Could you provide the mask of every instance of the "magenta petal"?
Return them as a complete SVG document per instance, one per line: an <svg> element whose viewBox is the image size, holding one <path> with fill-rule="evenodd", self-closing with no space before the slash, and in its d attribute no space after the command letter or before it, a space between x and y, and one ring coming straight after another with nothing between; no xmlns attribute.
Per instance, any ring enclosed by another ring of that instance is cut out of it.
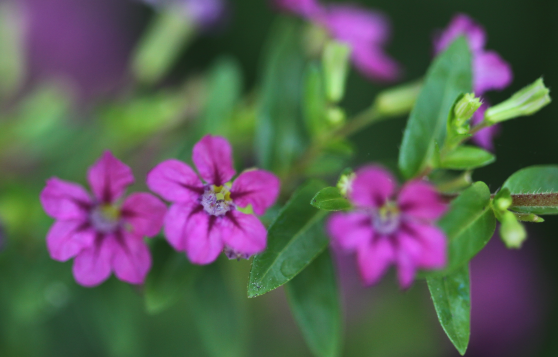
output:
<svg viewBox="0 0 558 357"><path fill-rule="evenodd" d="M251 204L253 209L256 214L261 215L265 213L266 209L273 205L278 196L280 188L280 180L273 174L263 170L253 170L242 172L233 183L231 190L231 197L236 205L241 207L245 207Z"/></svg>
<svg viewBox="0 0 558 357"><path fill-rule="evenodd" d="M350 195L350 200L358 206L365 207L373 207L375 208L383 206L389 197L393 195L396 185L395 181L391 174L381 167L373 166L367 166L357 170Z"/></svg>
<svg viewBox="0 0 558 357"><path fill-rule="evenodd" d="M73 273L75 278L78 283L84 286L91 287L98 285L107 279L111 273L111 264L113 253L116 248L116 242L114 236L104 236L97 238L97 241L88 248L84 249L75 257L73 267Z"/></svg>
<svg viewBox="0 0 558 357"><path fill-rule="evenodd" d="M46 213L52 217L63 220L74 219L86 219L91 204L91 200L89 194L79 185L56 178L52 178L47 181L47 185L40 194L40 200Z"/></svg>
<svg viewBox="0 0 558 357"><path fill-rule="evenodd" d="M423 220L435 220L441 217L447 210L448 206L442 199L433 186L423 181L414 180L409 182L404 185L398 197L398 206L402 213L409 216Z"/></svg>
<svg viewBox="0 0 558 357"><path fill-rule="evenodd" d="M222 220L225 218L208 215L204 210L198 210L191 213L185 225L185 242L186 254L192 263L202 265L212 263L222 251L224 247L222 237L223 232L218 226L217 220Z"/></svg>
<svg viewBox="0 0 558 357"><path fill-rule="evenodd" d="M447 48L455 39L461 35L465 35L468 41L470 48L475 52L480 51L484 48L486 40L486 35L483 27L478 24L465 14L458 14L453 18L448 26L440 36L435 41L435 50L437 54Z"/></svg>
<svg viewBox="0 0 558 357"><path fill-rule="evenodd" d="M494 51L488 51L486 52L477 54L474 58L473 62L474 74L474 90L476 95L480 95L488 90L497 89L502 89L508 86L512 80L512 76L511 66L505 61Z"/></svg>
<svg viewBox="0 0 558 357"><path fill-rule="evenodd" d="M262 252L265 248L267 243L267 230L257 217L247 214L242 213L236 210L228 212L224 219L220 219L217 223L218 229L220 229L224 243L233 250L244 255L249 256Z"/></svg>
<svg viewBox="0 0 558 357"><path fill-rule="evenodd" d="M441 269L446 265L447 259L447 249L448 243L444 232L435 226L424 224L415 224L417 223L409 225L414 232L414 240L419 244L421 248L419 257L415 261L418 267L426 269Z"/></svg>
<svg viewBox="0 0 558 357"><path fill-rule="evenodd" d="M199 177L190 166L178 160L171 159L163 162L158 165L150 171L147 177L147 184L150 189L165 199L172 202L186 202L197 199L203 192L203 185Z"/></svg>
<svg viewBox="0 0 558 357"><path fill-rule="evenodd" d="M151 257L149 249L141 237L126 232L122 232L115 246L112 258L112 264L115 274L120 280L133 284L139 284L143 283L148 272L151 266Z"/></svg>
<svg viewBox="0 0 558 357"><path fill-rule="evenodd" d="M370 217L368 214L355 212L353 213L336 213L331 216L328 221L327 226L328 233L332 238L332 243L346 251L351 252L367 245L368 243L373 241L374 234L372 228Z"/></svg>
<svg viewBox="0 0 558 357"><path fill-rule="evenodd" d="M417 268L413 260L408 251L404 251L400 250L397 255L397 274L400 286L404 289L409 288L413 282L416 274Z"/></svg>
<svg viewBox="0 0 558 357"><path fill-rule="evenodd" d="M352 45L353 50L352 55L352 59L356 67L365 75L370 78L382 81L391 81L396 80L399 76L400 71L399 66L395 61L385 54L381 48L376 48L367 43L358 43Z"/></svg>
<svg viewBox="0 0 558 357"><path fill-rule="evenodd" d="M106 151L98 161L94 165L89 168L88 175L88 180L96 198L100 201L106 203L112 203L122 196L127 186L134 182L134 178L130 168L112 155L111 151Z"/></svg>
<svg viewBox="0 0 558 357"><path fill-rule="evenodd" d="M370 285L374 284L383 276L387 269L394 259L394 249L388 237L381 237L372 243L360 248L357 252L357 259L361 277L363 281L366 285Z"/></svg>
<svg viewBox="0 0 558 357"><path fill-rule="evenodd" d="M83 249L90 246L93 242L95 238L95 232L83 225L85 222L81 220L73 220L69 221L58 221L53 224L48 233L46 238L47 248L52 258L59 261L66 261L79 253Z"/></svg>
<svg viewBox="0 0 558 357"><path fill-rule="evenodd" d="M193 160L202 178L207 182L215 185L220 186L227 182L234 176L235 172L232 162L232 149L228 141L224 137L216 136L206 135L193 147Z"/></svg>
<svg viewBox="0 0 558 357"><path fill-rule="evenodd" d="M201 205L195 203L185 204L173 204L165 215L164 222L164 232L167 240L174 249L178 251L186 251L186 231L185 227L188 220L193 211L197 208L202 208Z"/></svg>
<svg viewBox="0 0 558 357"><path fill-rule="evenodd" d="M146 193L134 193L126 198L121 209L123 219L130 225L131 232L136 235L142 237L146 236L151 237L157 234L161 230L166 211L166 205L153 195Z"/></svg>
<svg viewBox="0 0 558 357"><path fill-rule="evenodd" d="M336 40L344 42L355 43L383 44L389 37L390 30L387 18L382 14L353 5L329 5L318 21L322 22Z"/></svg>

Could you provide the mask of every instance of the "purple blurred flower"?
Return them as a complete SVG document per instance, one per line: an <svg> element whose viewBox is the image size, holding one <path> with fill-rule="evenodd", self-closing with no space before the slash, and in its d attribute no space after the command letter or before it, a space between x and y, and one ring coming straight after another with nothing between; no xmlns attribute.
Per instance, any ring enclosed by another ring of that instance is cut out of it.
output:
<svg viewBox="0 0 558 357"><path fill-rule="evenodd" d="M448 47L454 39L461 35L465 35L468 41L473 57L473 90L477 96L482 96L487 90L500 90L506 87L511 83L513 75L509 64L505 61L494 51L488 51L484 49L486 41L486 34L483 28L466 15L462 14L458 14L452 20L448 26L434 41L435 52L438 53ZM488 150L493 150L493 138L499 131L499 126L493 126L482 130L473 137L472 141L478 145ZM483 121L486 105L480 108L473 118L472 123L477 124Z"/></svg>
<svg viewBox="0 0 558 357"><path fill-rule="evenodd" d="M365 75L373 79L385 81L392 81L397 79L399 75L399 66L395 61L385 54L383 47L389 38L390 31L388 19L380 13L368 10L355 5L322 5L314 0L276 0L275 2L278 7L289 12L297 14L319 26L324 27L331 37L350 46L352 50L352 59L355 66Z"/></svg>
<svg viewBox="0 0 558 357"><path fill-rule="evenodd" d="M140 0L155 7L174 7L182 10L185 16L187 16L197 24L200 28L208 28L215 25L223 19L226 14L226 7L225 0Z"/></svg>
<svg viewBox="0 0 558 357"><path fill-rule="evenodd" d="M144 236L151 237L157 234L162 226L166 207L159 199L148 193L134 193L128 196L122 204L118 203L128 185L132 184L134 180L131 170L108 151L88 170L88 180L93 192L93 197L79 185L56 178L49 179L40 197L45 212L57 220L47 234L47 247L52 258L63 262L74 257L73 273L77 282L85 286L95 286L107 279L113 270L118 279L134 284L142 284L151 265L151 256L148 248L143 240Z"/></svg>
<svg viewBox="0 0 558 357"><path fill-rule="evenodd" d="M149 188L173 204L165 217L165 233L170 244L178 251L184 251L192 262L198 264L210 264L224 250L229 258L247 258L264 250L266 246L267 230L255 215L241 213L237 208L251 205L255 213L261 215L275 202L279 192L280 182L276 176L264 170L251 170L241 173L231 185L227 184L235 174L232 162L232 148L226 139L218 136L207 135L194 146L193 161L203 181L198 176L190 166L178 160L168 160L158 165L148 174L147 183Z"/></svg>
<svg viewBox="0 0 558 357"><path fill-rule="evenodd" d="M418 268L433 269L442 268L446 263L446 239L444 233L432 223L443 215L447 207L433 187L425 182L412 180L402 187L396 198L394 198L396 187L393 177L384 169L374 166L368 166L358 170L349 197L356 209L349 213L335 213L329 220L327 225L329 233L333 239L333 244L347 252L356 252L361 277L366 285L376 284L392 262L397 265L399 283L404 288L410 287Z"/></svg>

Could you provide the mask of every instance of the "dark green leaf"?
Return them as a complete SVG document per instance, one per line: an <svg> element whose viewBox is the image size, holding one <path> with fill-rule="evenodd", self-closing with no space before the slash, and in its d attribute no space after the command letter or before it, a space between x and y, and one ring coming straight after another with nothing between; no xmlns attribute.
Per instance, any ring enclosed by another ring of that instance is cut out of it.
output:
<svg viewBox="0 0 558 357"><path fill-rule="evenodd" d="M203 344L210 357L243 357L247 355L248 337L248 329L247 313L243 304L244 299L234 295L223 273L220 262L217 262L202 268L190 292L189 300L201 338Z"/></svg>
<svg viewBox="0 0 558 357"><path fill-rule="evenodd" d="M328 212L318 210L309 204L316 192L327 186L323 183L318 181L310 181L296 191L281 211L268 230L268 246L264 252L255 256L253 260L248 289L248 297L255 297L270 291L284 284L293 278L317 257L328 245L328 240L324 233L323 219Z"/></svg>
<svg viewBox="0 0 558 357"><path fill-rule="evenodd" d="M153 262L151 270L146 280L144 293L145 297L145 305L149 313L158 313L170 307L180 299L185 297L188 286L197 267L191 265L186 257L183 253L178 253L169 246L167 242L162 239L157 239L154 243L152 247Z"/></svg>
<svg viewBox="0 0 558 357"><path fill-rule="evenodd" d="M440 323L449 338L461 355L465 354L469 342L470 332L470 292L469 269L468 265L466 265L446 276L428 278L427 282Z"/></svg>
<svg viewBox="0 0 558 357"><path fill-rule="evenodd" d="M264 67L262 88L257 116L256 131L256 152L258 160L258 166L280 174L286 172L304 145L302 136L304 123L301 116L302 108L301 102L304 73L304 56L300 44L300 28L296 23L282 19L273 30L264 61Z"/></svg>
<svg viewBox="0 0 558 357"><path fill-rule="evenodd" d="M503 187L509 189L512 195L543 193L558 193L558 166L552 165L536 166L525 168L515 173L504 183ZM558 206L550 206L545 203L545 207L517 206L512 206L511 210L527 213L532 213L540 215L551 214L558 214Z"/></svg>
<svg viewBox="0 0 558 357"><path fill-rule="evenodd" d="M460 146L442 158L440 167L442 168L458 170L465 170L477 168L485 166L495 161L495 156L489 152L477 147L471 146Z"/></svg>
<svg viewBox="0 0 558 357"><path fill-rule="evenodd" d="M426 79L409 119L404 134L399 157L399 168L405 177L411 178L419 174L428 164L434 153L434 147L436 143L443 144L446 133L446 125L448 114L458 94L472 92L471 54L466 40L461 36L444 52L435 59L427 74Z"/></svg>
<svg viewBox="0 0 558 357"><path fill-rule="evenodd" d="M451 203L449 212L439 221L439 225L446 234L449 242L448 257L448 266L443 271L437 271L421 272L421 276L443 276L449 274L469 262L488 242L494 233L496 225L496 220L493 212L489 204L490 200L490 192L487 186L482 182L477 182L464 191L454 200Z"/></svg>
<svg viewBox="0 0 558 357"><path fill-rule="evenodd" d="M285 286L291 309L311 351L318 357L334 357L339 355L341 340L341 314L336 279L330 253L326 250L303 271Z"/></svg>
<svg viewBox="0 0 558 357"><path fill-rule="evenodd" d="M311 202L312 205L317 208L328 211L338 211L350 209L352 206L348 199L341 195L337 187L328 187L319 191L314 197Z"/></svg>

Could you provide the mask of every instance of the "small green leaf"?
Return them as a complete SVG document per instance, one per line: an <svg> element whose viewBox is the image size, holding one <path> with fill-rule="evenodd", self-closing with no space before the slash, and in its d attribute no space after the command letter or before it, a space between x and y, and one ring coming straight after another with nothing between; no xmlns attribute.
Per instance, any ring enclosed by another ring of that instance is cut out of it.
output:
<svg viewBox="0 0 558 357"><path fill-rule="evenodd" d="M445 155L441 160L440 167L442 168L458 170L465 170L477 168L485 166L495 161L495 156L489 152L477 147L471 146L460 146L448 154Z"/></svg>
<svg viewBox="0 0 558 357"><path fill-rule="evenodd" d="M248 340L249 336L248 329L247 313L243 304L245 300L234 294L223 271L222 263L230 264L230 262L217 262L202 268L188 296L190 305L204 346L210 357L243 357L247 355Z"/></svg>
<svg viewBox="0 0 558 357"><path fill-rule="evenodd" d="M439 225L444 231L449 242L448 255L448 264L446 268L440 271L435 271L421 272L420 276L424 277L439 276L443 276L451 273L469 262L488 242L494 233L496 226L496 220L490 204L490 192L486 184L482 182L477 182L464 191L451 203L449 212L439 221Z"/></svg>
<svg viewBox="0 0 558 357"><path fill-rule="evenodd" d="M341 310L334 268L332 262L330 253L327 249L303 271L286 285L286 290L292 312L300 328L311 351L318 357L334 357L340 355L341 335Z"/></svg>
<svg viewBox="0 0 558 357"><path fill-rule="evenodd" d="M436 58L428 71L424 85L409 118L404 134L399 157L399 167L403 175L408 178L416 176L428 165L434 153L434 147L436 143L442 144L446 135L446 126L448 115L458 94L472 92L471 54L466 40L462 36L450 45L448 49Z"/></svg>
<svg viewBox="0 0 558 357"><path fill-rule="evenodd" d="M293 278L317 257L328 246L328 240L324 233L323 220L327 212L318 210L310 205L311 200L317 191L327 186L319 181L310 181L296 191L281 211L268 230L268 246L264 252L255 256L253 260L248 289L248 294L250 298L258 296L270 291L284 284Z"/></svg>
<svg viewBox="0 0 558 357"><path fill-rule="evenodd" d="M336 187L328 187L319 191L314 197L311 202L313 206L319 209L327 211L338 211L347 210L351 208L352 206L348 199L341 195L340 190Z"/></svg>
<svg viewBox="0 0 558 357"><path fill-rule="evenodd" d="M157 239L152 246L153 263L144 287L145 305L148 312L154 314L161 312L170 307L180 299L185 297L188 288L188 284L192 281L192 277L198 270L196 266L191 265L186 257L183 253L178 253L168 245L164 239Z"/></svg>
<svg viewBox="0 0 558 357"><path fill-rule="evenodd" d="M427 282L440 323L449 338L461 355L465 354L469 342L470 332L470 311L471 307L470 300L470 290L469 267L466 265L447 276L428 278Z"/></svg>
<svg viewBox="0 0 558 357"><path fill-rule="evenodd" d="M558 166L552 165L547 165L543 166L532 166L518 171L508 178L502 187L509 189L512 195L551 193L558 193ZM545 207L521 206L512 206L510 209L524 213L531 213L539 215L552 214L558 214L558 204L552 206L552 202L545 202Z"/></svg>

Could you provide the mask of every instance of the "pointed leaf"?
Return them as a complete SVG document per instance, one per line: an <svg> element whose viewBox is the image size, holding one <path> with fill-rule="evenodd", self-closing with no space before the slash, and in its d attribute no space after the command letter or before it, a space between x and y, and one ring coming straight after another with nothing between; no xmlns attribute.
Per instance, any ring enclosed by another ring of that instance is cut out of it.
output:
<svg viewBox="0 0 558 357"><path fill-rule="evenodd" d="M558 193L558 166L554 165L547 165L543 166L532 166L518 171L508 178L502 187L509 189L512 195L532 194L541 193ZM532 213L540 215L551 214L558 214L558 202L554 199L545 203L545 207L536 207L528 206L514 205L509 209L525 213Z"/></svg>
<svg viewBox="0 0 558 357"><path fill-rule="evenodd" d="M470 332L470 290L469 267L466 265L448 275L441 277L434 277L428 278L427 282L440 323L449 338L461 355L465 354L469 342Z"/></svg>
<svg viewBox="0 0 558 357"><path fill-rule="evenodd" d="M410 115L404 134L399 157L399 168L405 177L412 178L419 174L428 164L434 153L434 147L435 143L443 144L446 133L446 124L449 112L457 96L463 93L467 93L472 91L471 55L468 44L464 38L460 37L449 46L447 50L437 57L429 69L423 86L416 103Z"/></svg>
<svg viewBox="0 0 558 357"><path fill-rule="evenodd" d="M330 253L327 249L303 271L286 285L286 290L292 312L300 328L311 351L318 357L334 357L340 355L341 333L341 310L335 273Z"/></svg>
<svg viewBox="0 0 558 357"><path fill-rule="evenodd" d="M440 167L443 168L457 170L467 170L482 167L492 163L496 160L495 156L489 152L480 148L472 146L461 146L444 156L441 160Z"/></svg>
<svg viewBox="0 0 558 357"><path fill-rule="evenodd" d="M296 191L281 211L268 230L268 246L264 252L255 256L253 260L248 289L248 297L255 297L270 291L284 284L293 278L317 257L328 246L328 240L324 233L323 219L328 212L318 210L309 204L315 193L326 186L322 181L310 181Z"/></svg>
<svg viewBox="0 0 558 357"><path fill-rule="evenodd" d="M352 206L348 199L341 195L340 190L336 187L328 187L319 191L314 197L311 202L313 206L319 209L327 211L336 211L347 210L351 208Z"/></svg>

